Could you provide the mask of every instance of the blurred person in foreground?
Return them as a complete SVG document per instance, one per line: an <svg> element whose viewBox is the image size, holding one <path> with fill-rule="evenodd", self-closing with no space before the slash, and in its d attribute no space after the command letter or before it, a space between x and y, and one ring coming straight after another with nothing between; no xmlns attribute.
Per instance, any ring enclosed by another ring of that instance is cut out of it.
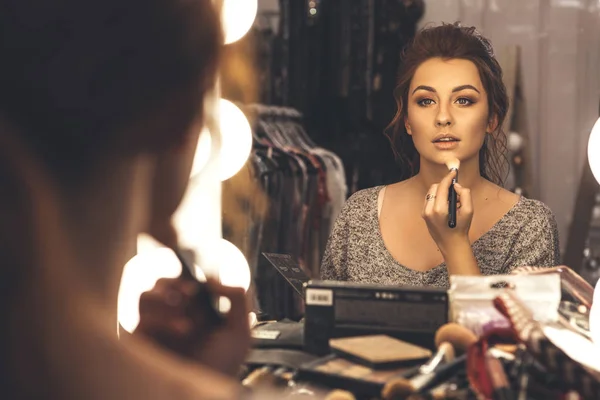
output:
<svg viewBox="0 0 600 400"><path fill-rule="evenodd" d="M168 319L152 325L147 316L160 314L151 308L144 320L145 331L118 340L116 333L117 296L122 268L132 254L138 233L146 232L169 247L177 246L177 235L170 222L186 188L198 135L204 123L203 98L214 85L222 40L220 20L210 0L118 0L92 1L70 0L0 0L0 175L0 253L3 263L0 308L3 316L0 397L26 399L241 399L242 387L232 378L245 356L250 341L244 292L209 282L214 294L229 297L232 307L224 323L201 343L193 343L195 360L181 358L154 344L152 333L173 332ZM165 280L163 286L193 293L195 287Z"/></svg>

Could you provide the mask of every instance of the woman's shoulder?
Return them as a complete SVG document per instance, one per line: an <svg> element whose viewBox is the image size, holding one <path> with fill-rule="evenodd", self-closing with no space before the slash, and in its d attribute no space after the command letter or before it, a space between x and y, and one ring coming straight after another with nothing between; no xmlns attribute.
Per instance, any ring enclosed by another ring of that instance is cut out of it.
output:
<svg viewBox="0 0 600 400"><path fill-rule="evenodd" d="M361 203L367 202L375 197L376 198L380 190L385 186L380 185L364 189L359 190L355 192L348 198L347 203Z"/></svg>
<svg viewBox="0 0 600 400"><path fill-rule="evenodd" d="M498 215L503 214L501 218L496 222L490 230L491 234L485 237L498 239L498 234L508 240L513 240L514 234L519 237L528 236L534 237L542 233L547 234L553 237L558 237L558 227L555 216L550 208L546 204L539 200L529 198L523 195L516 194L497 185L489 186L487 196L492 196L496 198L495 205L497 209L489 211Z"/></svg>
<svg viewBox="0 0 600 400"><path fill-rule="evenodd" d="M558 227L555 216L550 208L542 201L521 196L513 208L507 214L504 219L503 224L499 224L506 230L512 232L520 232L521 235L537 235L541 232L546 232L551 235L558 236Z"/></svg>
<svg viewBox="0 0 600 400"><path fill-rule="evenodd" d="M493 184L492 190L496 192L497 199L500 200L497 204L503 204L502 208L508 206L508 211L506 214L509 220L513 220L517 222L521 225L528 221L547 221L555 224L555 217L550 208L540 200L532 199L515 193Z"/></svg>
<svg viewBox="0 0 600 400"><path fill-rule="evenodd" d="M362 189L355 192L350 196L346 202L346 207L353 209L363 209L377 203L377 199L380 191L384 186L376 186L370 188Z"/></svg>
<svg viewBox="0 0 600 400"><path fill-rule="evenodd" d="M339 218L347 220L354 220L357 218L370 216L372 212L376 212L377 208L377 201L379 193L383 186L377 186L369 188L362 189L355 192L347 199L340 214Z"/></svg>
<svg viewBox="0 0 600 400"><path fill-rule="evenodd" d="M515 208L520 218L526 217L526 218L531 220L548 221L555 224L555 218L554 214L550 208L546 204L539 200L527 198L528 197L521 196Z"/></svg>

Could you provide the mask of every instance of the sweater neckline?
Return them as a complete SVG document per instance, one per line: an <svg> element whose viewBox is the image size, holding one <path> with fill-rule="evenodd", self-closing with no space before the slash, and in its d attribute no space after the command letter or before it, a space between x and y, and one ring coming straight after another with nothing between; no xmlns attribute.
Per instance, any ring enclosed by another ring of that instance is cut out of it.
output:
<svg viewBox="0 0 600 400"><path fill-rule="evenodd" d="M378 207L378 199L379 193L386 185L382 185L374 188L372 195L369 197L372 203L370 221L374 230L375 230L378 244L381 248L384 255L388 260L398 267L412 274L420 276L427 275L441 268L445 268L446 264L445 261L425 271L419 271L408 267L399 262L389 251L383 239L379 222ZM473 248L479 247L483 241L497 230L513 215L526 199L521 195L518 200L494 225L471 244L472 249Z"/></svg>

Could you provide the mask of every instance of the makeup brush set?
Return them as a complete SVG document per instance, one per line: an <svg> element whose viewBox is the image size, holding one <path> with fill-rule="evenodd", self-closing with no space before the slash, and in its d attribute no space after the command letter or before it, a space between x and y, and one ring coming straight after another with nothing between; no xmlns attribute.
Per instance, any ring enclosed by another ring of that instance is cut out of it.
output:
<svg viewBox="0 0 600 400"><path fill-rule="evenodd" d="M251 389L267 385L281 389L281 398L293 398L297 396L333 399L401 399L414 394L426 394L434 388L438 393L449 393L467 389L465 362L466 362L465 346L476 340L473 334L457 326L449 325L438 332L438 345L435 353L428 349L384 335L372 335L334 339L330 341L331 353L323 357L303 355L312 359L299 364L301 356L293 351L287 351L289 358L281 363L282 355L277 355L271 360L266 360L269 350L253 351L250 358L255 368L243 378L243 385Z"/></svg>
<svg viewBox="0 0 600 400"><path fill-rule="evenodd" d="M589 328L592 313L593 288L567 266L551 268L519 268L510 276L486 277L463 281L449 290L445 300L450 322L437 322L435 328L430 327L432 345L428 346L381 332L381 326L373 326L375 333L369 334L365 323L352 335L337 335L333 333L340 325L339 312L327 306L335 301L339 291L344 297L343 284L316 282L305 283L305 289L316 289L311 300L331 312L310 317L321 329L317 339L319 352L293 350L285 363L280 355L268 360L255 355L250 374L245 377L244 385L250 388L266 384L282 388L282 398L365 399L487 399L495 400L600 399L600 352L592 342L593 334ZM490 288L483 291L474 284L476 280ZM394 297L391 290L385 297L390 301ZM314 327L303 332L310 335L315 331ZM350 291L351 299L364 288L356 292ZM354 316L363 316L354 309ZM468 293L478 294L469 299ZM471 323L463 316L470 315Z"/></svg>
<svg viewBox="0 0 600 400"><path fill-rule="evenodd" d="M321 357L296 354L292 351L287 351L289 357L286 361L280 362L284 357L279 355L269 360L253 351L250 358L256 367L243 380L243 385L250 389L267 386L276 387L281 390L281 398L309 397L329 400L360 399L475 399L468 377L468 350L479 340L471 331L455 323L449 323L437 330L435 337L435 352L385 335L371 335L330 340L331 353ZM497 350L493 353L494 359L504 367L504 356L515 358L504 350ZM305 362L299 362L303 356Z"/></svg>

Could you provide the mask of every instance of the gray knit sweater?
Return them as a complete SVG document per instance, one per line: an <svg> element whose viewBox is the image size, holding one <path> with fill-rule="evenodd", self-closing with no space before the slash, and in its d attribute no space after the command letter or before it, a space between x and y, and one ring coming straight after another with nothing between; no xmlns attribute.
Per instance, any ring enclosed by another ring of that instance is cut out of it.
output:
<svg viewBox="0 0 600 400"><path fill-rule="evenodd" d="M402 265L395 260L386 248L381 235L378 218L378 195L382 187L374 187L357 192L348 199L336 221L328 242L321 267L321 279L338 280L379 284L449 287L448 273L445 262L425 272L415 271ZM560 263L557 225L554 216L549 208L539 201L522 197L515 206L509 211L487 232L472 244L472 249L483 275L506 274L520 266L554 266Z"/></svg>

